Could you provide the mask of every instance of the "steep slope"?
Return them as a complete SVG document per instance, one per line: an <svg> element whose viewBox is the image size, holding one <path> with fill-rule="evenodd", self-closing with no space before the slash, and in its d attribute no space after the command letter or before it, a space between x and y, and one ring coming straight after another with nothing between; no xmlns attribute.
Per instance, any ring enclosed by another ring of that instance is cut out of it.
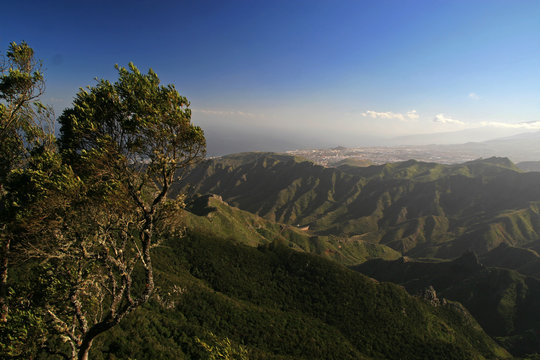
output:
<svg viewBox="0 0 540 360"><path fill-rule="evenodd" d="M291 250L278 244L258 248L197 236L193 236L183 239L170 239L155 257L160 298L128 319L106 337L100 338L95 348L104 348L104 352L91 354L94 359L136 358L141 359L190 359L208 358L208 351L246 350L250 359L480 359L498 359L511 357L493 342L459 304L433 305L428 301L408 295L401 287L388 283L382 284L321 257Z"/></svg>
<svg viewBox="0 0 540 360"><path fill-rule="evenodd" d="M496 338L510 351L516 355L540 352L540 314L540 280L526 276L509 269L487 267L481 264L473 253L468 253L453 261L445 262L425 262L402 259L394 261L374 260L366 262L353 268L358 271L381 281L390 281L402 285L412 294L420 292L428 286L433 286L439 296L461 302L478 321L487 333Z"/></svg>
<svg viewBox="0 0 540 360"><path fill-rule="evenodd" d="M344 165L337 168L325 168L292 156L264 153L246 153L208 160L195 168L185 176L185 182L177 189L194 194L216 193L232 205L270 220L291 225L307 226L314 235L331 235L358 239L374 243L381 243L407 255L452 258L469 249L482 254L502 244L521 245L540 237L540 173L522 173L506 158L493 158L456 165L444 165L411 161L379 166L359 167Z"/></svg>
<svg viewBox="0 0 540 360"><path fill-rule="evenodd" d="M537 242L533 242L525 245L525 248L514 247L503 243L496 248L481 256L481 262L487 266L498 267L515 270L522 274L535 277L540 279L540 256L537 251L527 247L536 247Z"/></svg>
<svg viewBox="0 0 540 360"><path fill-rule="evenodd" d="M183 220L188 230L192 233L198 233L215 238L232 241L250 246L258 246L278 241L293 249L316 254L332 259L342 264L349 265L358 264L368 259L376 258L395 259L401 257L398 252L384 245L366 242L359 239L333 236L320 236L314 235L306 228L276 223L258 216L231 206L224 202L221 197L214 195L207 195L193 198L188 204L187 209L183 214Z"/></svg>

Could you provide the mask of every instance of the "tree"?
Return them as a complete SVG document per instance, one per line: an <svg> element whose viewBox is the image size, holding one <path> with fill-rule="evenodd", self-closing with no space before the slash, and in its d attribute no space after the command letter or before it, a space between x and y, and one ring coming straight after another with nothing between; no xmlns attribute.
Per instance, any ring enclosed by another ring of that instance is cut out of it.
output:
<svg viewBox="0 0 540 360"><path fill-rule="evenodd" d="M53 145L51 126L51 111L44 106L38 101L44 90L44 81L40 62L35 59L33 50L24 41L20 44L12 42L5 56L0 64L0 247L0 322L5 323L8 319L8 303L7 299L8 281L8 268L16 235L14 230L17 226L21 208L14 203L12 194L6 188L7 183L14 172L25 168L28 164L32 154L41 151L45 151Z"/></svg>
<svg viewBox="0 0 540 360"><path fill-rule="evenodd" d="M54 294L46 303L46 308L58 332L71 347L71 358L86 359L95 337L115 326L128 314L149 300L154 288L154 282L151 251L162 234L172 232L176 227L175 215L182 204L182 198L170 199L166 195L182 170L204 157L206 143L203 131L191 123L191 112L187 99L179 95L173 85L162 86L153 70L143 75L131 62L128 69L116 66L120 78L114 83L104 80L99 81L96 86L79 90L72 107L65 110L59 119L61 125L59 145L64 162L70 168L62 170L63 180L53 185L64 190L55 192L36 212L41 214L39 224L33 226L35 232L48 239L32 249L35 255L48 261L57 275L51 285L50 294Z"/></svg>

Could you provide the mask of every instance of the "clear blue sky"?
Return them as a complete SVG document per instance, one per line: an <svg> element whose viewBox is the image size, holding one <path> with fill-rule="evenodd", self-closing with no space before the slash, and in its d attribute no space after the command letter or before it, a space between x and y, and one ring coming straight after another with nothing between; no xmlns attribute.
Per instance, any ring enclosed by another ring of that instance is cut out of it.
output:
<svg viewBox="0 0 540 360"><path fill-rule="evenodd" d="M244 134L277 134L284 131L315 139L324 137L349 145L371 139L429 132L453 131L478 127L511 133L540 129L540 0L462 0L284 1L275 0L217 1L21 1L4 4L0 33L0 45L5 51L10 41L27 41L46 66L47 90L44 100L60 111L68 105L79 87L93 84L95 77L112 79L116 77L114 64L126 65L131 60L143 71L153 67L164 83L174 83L181 93L190 99L194 112L193 119L215 136L240 131Z"/></svg>

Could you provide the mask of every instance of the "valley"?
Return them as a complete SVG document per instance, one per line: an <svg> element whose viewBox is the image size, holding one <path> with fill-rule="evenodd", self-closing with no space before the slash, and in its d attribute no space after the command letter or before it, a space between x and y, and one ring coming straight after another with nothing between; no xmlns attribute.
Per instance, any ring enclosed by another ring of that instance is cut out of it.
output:
<svg viewBox="0 0 540 360"><path fill-rule="evenodd" d="M290 249L328 258L380 281L391 282L404 286L410 294L421 297L424 290L431 287L443 301L457 301L465 306L486 332L514 355L523 356L540 352L540 315L535 308L540 299L540 258L537 252L540 235L540 193L536 185L540 182L540 174L524 172L506 158L490 158L449 165L423 162L413 160L379 165L358 164L354 161L343 161L334 167L323 167L297 156L269 153L242 153L209 160L192 169L185 177L185 184L175 190L190 193L199 204L199 209L188 213L186 220L189 228L238 243L258 247L277 242ZM219 195L198 197L210 193Z"/></svg>
<svg viewBox="0 0 540 360"><path fill-rule="evenodd" d="M342 165L336 168L326 168L298 157L267 153L247 153L208 160L191 171L176 190L190 194L217 194L231 205L276 222L303 227L309 226L309 233L314 235L343 237L387 246L405 255L419 257L454 258L469 250L482 254L502 244L521 245L540 238L540 215L539 210L540 190L536 185L540 180L540 173L524 173L506 158L492 158L451 165L410 161L365 167Z"/></svg>

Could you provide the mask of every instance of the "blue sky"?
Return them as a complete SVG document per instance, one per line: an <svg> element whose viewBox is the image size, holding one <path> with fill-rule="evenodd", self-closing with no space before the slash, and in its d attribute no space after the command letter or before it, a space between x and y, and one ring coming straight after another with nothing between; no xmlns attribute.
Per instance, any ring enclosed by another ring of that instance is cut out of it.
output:
<svg viewBox="0 0 540 360"><path fill-rule="evenodd" d="M413 134L484 128L486 136L540 130L540 0L468 0L278 1L67 1L21 1L10 3L0 25L0 45L5 51L10 41L26 40L46 66L47 90L44 100L55 107L57 114L69 105L78 88L94 84L94 78L115 79L114 64L126 65L131 60L143 71L153 67L164 83L173 83L192 103L193 119L218 141L229 141L239 134L245 137L270 136L277 138L286 132L290 143L296 141L289 134L298 134L298 144L327 140L328 144L362 145L375 143L381 139Z"/></svg>

